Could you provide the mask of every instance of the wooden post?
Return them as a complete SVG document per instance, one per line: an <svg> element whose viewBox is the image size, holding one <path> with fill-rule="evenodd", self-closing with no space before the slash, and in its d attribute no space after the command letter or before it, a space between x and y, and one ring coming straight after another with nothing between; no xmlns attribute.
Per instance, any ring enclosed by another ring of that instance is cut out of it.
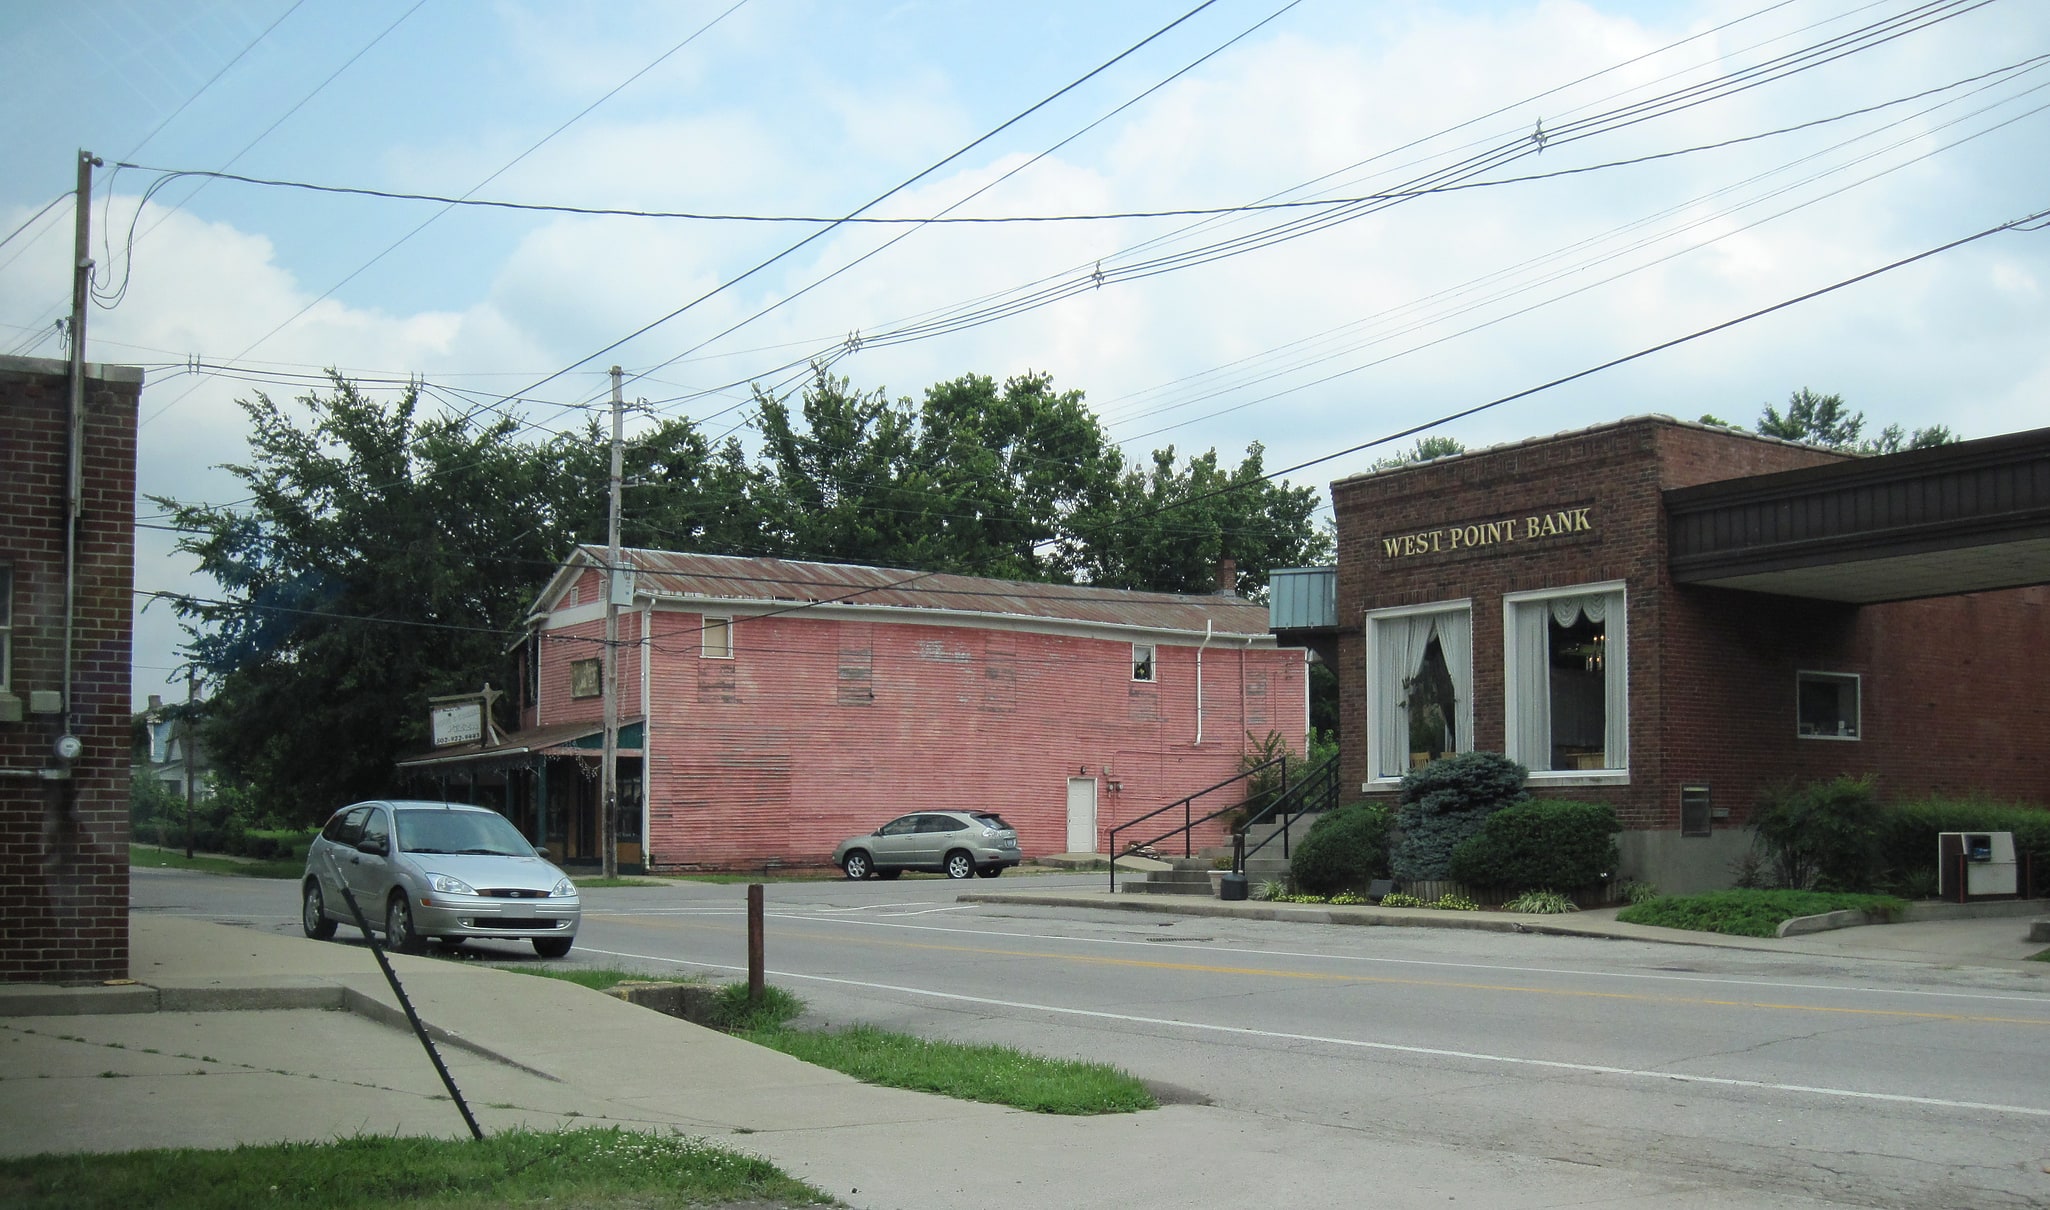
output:
<svg viewBox="0 0 2050 1210"><path fill-rule="evenodd" d="M764 889L763 884L749 884L747 891L748 954L748 996L751 1004L759 1004L765 995L764 970Z"/></svg>

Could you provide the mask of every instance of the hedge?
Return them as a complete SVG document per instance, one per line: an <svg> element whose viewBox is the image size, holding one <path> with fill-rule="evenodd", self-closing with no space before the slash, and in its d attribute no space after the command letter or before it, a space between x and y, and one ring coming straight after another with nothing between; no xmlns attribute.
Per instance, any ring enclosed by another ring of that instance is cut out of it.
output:
<svg viewBox="0 0 2050 1210"><path fill-rule="evenodd" d="M1449 863L1450 877L1467 885L1512 894L1541 889L1572 892L1595 886L1614 872L1620 859L1615 837L1621 826L1611 806L1567 800L1535 799L1511 804L1487 816L1477 833L1458 844Z"/></svg>

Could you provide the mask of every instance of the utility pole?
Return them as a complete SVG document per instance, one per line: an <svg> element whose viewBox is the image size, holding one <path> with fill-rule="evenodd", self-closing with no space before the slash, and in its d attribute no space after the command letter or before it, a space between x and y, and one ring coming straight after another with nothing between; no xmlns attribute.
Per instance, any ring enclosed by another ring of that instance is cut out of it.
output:
<svg viewBox="0 0 2050 1210"><path fill-rule="evenodd" d="M90 206L93 168L103 162L85 149L78 150L75 211L75 239L72 311L70 321L70 363L69 367L67 500L65 518L65 610L62 682L63 736L59 747L60 754L76 746L77 713L74 701L74 679L77 547L83 495L82 473L85 426L85 337L93 263L90 258Z"/></svg>
<svg viewBox="0 0 2050 1210"><path fill-rule="evenodd" d="M188 669L188 688L185 714L181 721L181 729L183 734L182 755L184 785L186 850L185 855L188 860L193 857L194 775L195 749L194 745L192 712L196 691L196 670Z"/></svg>
<svg viewBox="0 0 2050 1210"><path fill-rule="evenodd" d="M621 560L620 521L623 466L623 404L621 367L614 365L610 371L612 386L612 430L610 469L605 627L602 668L604 745L602 759L601 870L606 879L617 876L618 794L618 715L617 686L619 626L618 590Z"/></svg>

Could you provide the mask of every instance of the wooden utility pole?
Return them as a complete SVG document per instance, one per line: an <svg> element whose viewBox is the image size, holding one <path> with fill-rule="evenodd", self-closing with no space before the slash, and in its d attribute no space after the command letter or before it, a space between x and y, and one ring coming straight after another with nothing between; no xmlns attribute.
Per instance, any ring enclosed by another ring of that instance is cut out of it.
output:
<svg viewBox="0 0 2050 1210"><path fill-rule="evenodd" d="M194 777L195 748L194 744L192 711L196 692L196 671L188 669L188 688L185 711L178 730L183 734L181 756L183 767L185 814L186 856L188 860L193 857L194 811L195 800Z"/></svg>
<svg viewBox="0 0 2050 1210"><path fill-rule="evenodd" d="M612 386L612 437L611 441L607 565L604 579L606 595L605 630L601 675L603 679L603 744L601 793L602 803L600 850L603 876L610 878L617 876L618 796L617 758L618 754L617 650L619 638L620 519L623 465L623 407L621 367L614 365L610 371Z"/></svg>
<svg viewBox="0 0 2050 1210"><path fill-rule="evenodd" d="M85 339L93 263L90 257L90 206L93 169L103 161L81 148L77 160L73 294L69 335L70 345L68 407L68 454L65 525L65 589L62 688L63 735L66 742L76 733L77 713L74 698L77 560L78 531L83 510L83 448L85 432Z"/></svg>

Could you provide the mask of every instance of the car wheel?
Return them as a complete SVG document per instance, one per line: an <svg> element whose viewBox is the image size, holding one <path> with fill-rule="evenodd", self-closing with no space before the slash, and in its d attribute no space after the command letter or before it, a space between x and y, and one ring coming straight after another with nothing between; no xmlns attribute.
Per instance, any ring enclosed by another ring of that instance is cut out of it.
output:
<svg viewBox="0 0 2050 1210"><path fill-rule="evenodd" d="M948 854L945 863L945 875L951 879L965 879L974 875L976 868L972 856L964 851L957 850Z"/></svg>
<svg viewBox="0 0 2050 1210"><path fill-rule="evenodd" d="M872 876L875 872L868 854L861 850L854 850L845 855L842 862L842 868L846 877L851 880L861 880Z"/></svg>
<svg viewBox="0 0 2050 1210"><path fill-rule="evenodd" d="M991 866L977 870L978 876L985 878L993 878L997 877L1001 874L1003 867L999 866Z"/></svg>
<svg viewBox="0 0 2050 1210"><path fill-rule="evenodd" d="M418 953L422 947L422 940L415 932L410 907L404 896L396 894L389 901L385 924L385 948L392 952L407 954Z"/></svg>
<svg viewBox="0 0 2050 1210"><path fill-rule="evenodd" d="M307 938L318 940L327 940L333 937L337 929L337 923L326 916L324 909L324 898L317 880L309 880L306 885L302 905L302 928Z"/></svg>
<svg viewBox="0 0 2050 1210"><path fill-rule="evenodd" d="M548 937L533 939L533 946L537 954L543 958L561 958L569 953L573 944L573 938Z"/></svg>

